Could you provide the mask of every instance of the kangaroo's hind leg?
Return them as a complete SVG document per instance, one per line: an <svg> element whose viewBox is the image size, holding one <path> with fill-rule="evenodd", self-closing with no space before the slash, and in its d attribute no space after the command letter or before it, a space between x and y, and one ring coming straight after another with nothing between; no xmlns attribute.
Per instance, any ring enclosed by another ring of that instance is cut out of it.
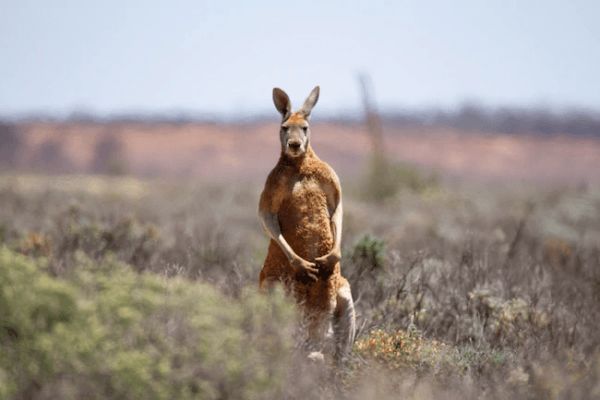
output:
<svg viewBox="0 0 600 400"><path fill-rule="evenodd" d="M355 337L356 321L355 311L351 293L350 284L342 277L342 285L338 288L336 298L337 302L334 314L333 323L335 343L335 357L337 361L341 361L345 356L349 354L352 349Z"/></svg>
<svg viewBox="0 0 600 400"><path fill-rule="evenodd" d="M331 321L331 314L326 311L314 311L309 313L305 319L308 336L306 342L306 348L309 352L314 351L322 352L325 344L326 335Z"/></svg>

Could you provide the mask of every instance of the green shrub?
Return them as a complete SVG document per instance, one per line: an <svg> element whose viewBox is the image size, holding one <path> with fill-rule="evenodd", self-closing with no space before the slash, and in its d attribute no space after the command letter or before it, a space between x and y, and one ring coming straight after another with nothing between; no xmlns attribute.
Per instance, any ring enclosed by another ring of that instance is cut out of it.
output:
<svg viewBox="0 0 600 400"><path fill-rule="evenodd" d="M125 216L110 222L100 220L89 215L78 207L72 206L57 218L54 235L56 243L51 250L57 259L68 259L71 254L80 250L93 258L100 258L110 252L114 253L122 260L141 270L156 256L154 251L160 244L160 237L158 228L151 224L143 223L131 216Z"/></svg>
<svg viewBox="0 0 600 400"><path fill-rule="evenodd" d="M351 256L352 262L356 265L369 270L378 270L384 268L385 256L385 242L382 240L367 234L366 234L357 241L352 250Z"/></svg>
<svg viewBox="0 0 600 400"><path fill-rule="evenodd" d="M150 274L137 274L127 266L111 260L93 261L79 253L78 268L67 280L52 278L44 271L45 266L5 249L0 249L0 398L122 398L126 399L217 398L258 398L279 397L287 371L285 367L290 352L293 323L293 309L280 294L268 297L257 294L255 290L247 290L238 301L226 297L209 285L193 283L178 278L169 279Z"/></svg>

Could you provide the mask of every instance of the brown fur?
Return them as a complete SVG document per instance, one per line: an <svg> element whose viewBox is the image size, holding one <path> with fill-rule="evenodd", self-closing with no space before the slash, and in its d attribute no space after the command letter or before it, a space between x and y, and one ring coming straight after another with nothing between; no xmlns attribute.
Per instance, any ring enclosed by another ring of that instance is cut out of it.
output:
<svg viewBox="0 0 600 400"><path fill-rule="evenodd" d="M295 112L290 115L290 116L285 122L286 125L297 125L301 126L306 124L307 122L305 117L303 113L301 112Z"/></svg>
<svg viewBox="0 0 600 400"><path fill-rule="evenodd" d="M322 348L329 325L333 322L336 347L335 355L338 360L351 349L355 330L355 314L349 284L342 276L339 262L342 219L342 195L338 177L330 166L319 159L310 146L310 131L308 127L308 118L319 97L319 87L314 88L299 112L291 113L289 98L281 89L275 88L273 92L274 103L284 120L280 131L281 149L280 159L269 175L259 201L259 214L266 231L271 238L266 258L258 280L262 289L280 281L301 307L308 329L308 345L317 348Z"/></svg>
<svg viewBox="0 0 600 400"><path fill-rule="evenodd" d="M341 195L339 180L331 167L319 159L310 146L305 156L298 160L288 158L283 154L275 167L270 173L260 200L259 209L277 213L282 234L299 256L311 262L332 250L334 239L330 223L328 196L335 197L329 201L336 201ZM296 276L285 255L277 243L271 239L267 256L260 274L260 285L263 289L267 283L282 282L308 314L330 312L335 308L337 289L349 283L342 276L339 262L334 266L333 271L320 271L319 280L315 282L301 276ZM334 188L333 193L329 193L325 188Z"/></svg>

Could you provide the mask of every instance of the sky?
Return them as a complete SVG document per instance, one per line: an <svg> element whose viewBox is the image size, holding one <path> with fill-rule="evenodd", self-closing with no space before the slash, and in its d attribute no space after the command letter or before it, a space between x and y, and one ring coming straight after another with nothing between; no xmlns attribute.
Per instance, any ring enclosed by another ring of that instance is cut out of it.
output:
<svg viewBox="0 0 600 400"><path fill-rule="evenodd" d="M320 110L324 114L358 110L361 104L356 75L366 72L371 78L377 103L381 109L451 108L475 101L491 106L537 106L600 109L600 2L592 0L545 0L363 1L228 1L178 0L170 1L0 0L0 115L15 115L39 112L60 115L81 111L103 114L185 112L243 116L274 111L270 92L275 85L286 90L297 107L316 84L321 85Z"/></svg>

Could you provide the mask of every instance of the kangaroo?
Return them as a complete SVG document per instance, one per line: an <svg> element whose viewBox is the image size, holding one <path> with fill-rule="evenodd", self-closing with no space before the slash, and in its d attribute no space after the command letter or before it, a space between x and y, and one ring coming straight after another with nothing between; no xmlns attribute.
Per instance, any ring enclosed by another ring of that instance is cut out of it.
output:
<svg viewBox="0 0 600 400"><path fill-rule="evenodd" d="M270 238L268 252L258 281L262 290L278 282L283 283L288 293L292 294L300 307L308 330L307 344L310 350L321 351L332 322L335 342L335 359L339 360L351 350L355 334L355 312L349 282L341 275L342 195L339 179L333 168L317 157L310 144L311 133L309 123L310 113L318 101L320 89L317 85L312 91L300 109L294 113L288 95L279 88L273 88L273 101L282 118L280 129L281 155L278 162L268 176L259 203L259 216L264 229Z"/></svg>

